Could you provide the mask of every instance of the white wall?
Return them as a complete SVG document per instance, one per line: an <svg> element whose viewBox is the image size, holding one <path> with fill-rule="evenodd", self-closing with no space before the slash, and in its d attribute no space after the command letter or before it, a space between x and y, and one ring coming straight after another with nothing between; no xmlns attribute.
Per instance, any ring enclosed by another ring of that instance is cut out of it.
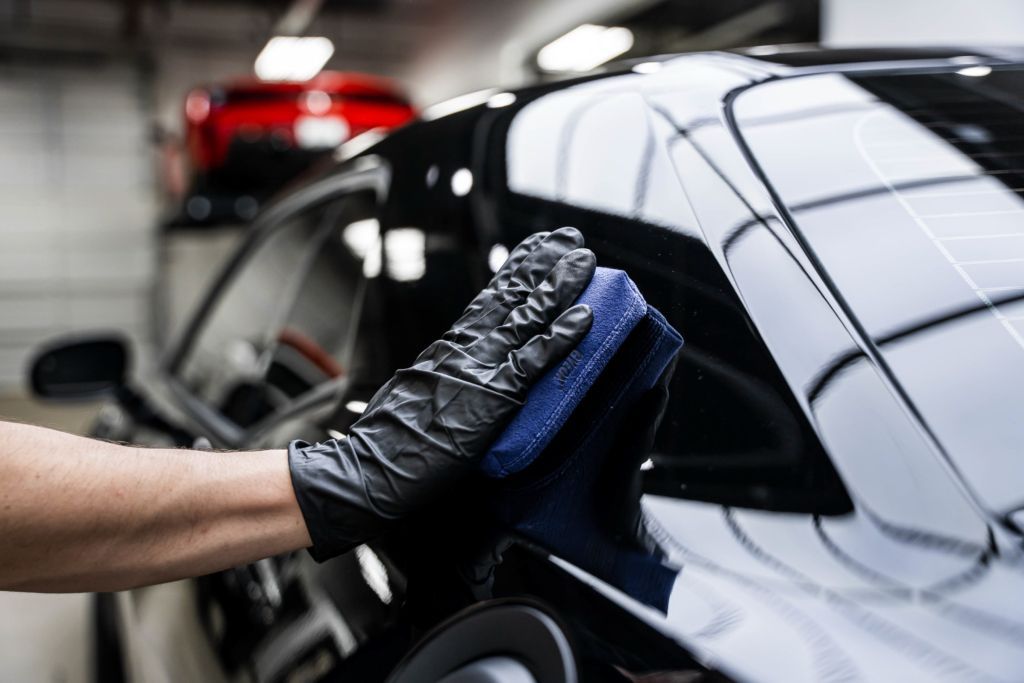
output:
<svg viewBox="0 0 1024 683"><path fill-rule="evenodd" d="M92 329L118 329L144 345L150 331L150 297L155 267L155 202L147 118L137 73L128 67L90 64L82 67L6 67L0 70L0 216L0 392L22 386L26 363L34 346L57 335Z"/></svg>
<svg viewBox="0 0 1024 683"><path fill-rule="evenodd" d="M936 46L991 45L1013 46L1024 43L1024 0L822 0L822 42L831 46L881 46L902 45L913 46L932 45Z"/></svg>

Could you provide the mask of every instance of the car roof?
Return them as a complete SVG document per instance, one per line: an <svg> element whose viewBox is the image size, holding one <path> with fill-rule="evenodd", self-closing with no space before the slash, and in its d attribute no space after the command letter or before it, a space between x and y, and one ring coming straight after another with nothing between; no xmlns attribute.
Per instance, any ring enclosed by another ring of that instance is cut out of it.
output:
<svg viewBox="0 0 1024 683"><path fill-rule="evenodd" d="M1024 58L1024 48L1015 47L941 46L861 46L831 47L807 44L789 44L785 45L770 45L736 49L730 53L764 62L792 67L834 67L926 60L947 61L954 65L966 61L991 60L1007 62L1016 62Z"/></svg>

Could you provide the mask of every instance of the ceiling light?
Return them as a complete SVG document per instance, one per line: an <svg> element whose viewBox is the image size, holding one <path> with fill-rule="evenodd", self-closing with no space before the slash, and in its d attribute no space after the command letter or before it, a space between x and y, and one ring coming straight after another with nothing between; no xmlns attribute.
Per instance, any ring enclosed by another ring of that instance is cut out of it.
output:
<svg viewBox="0 0 1024 683"><path fill-rule="evenodd" d="M309 37L277 36L270 39L257 58L255 64L255 71L258 77L264 80L282 80L303 81L308 80L320 72L335 50L333 44L327 37Z"/></svg>
<svg viewBox="0 0 1024 683"><path fill-rule="evenodd" d="M980 65L979 66L975 66L959 69L956 73L963 76L974 77L982 77L987 76L992 73L992 68L988 66Z"/></svg>
<svg viewBox="0 0 1024 683"><path fill-rule="evenodd" d="M609 27L585 23L542 48L537 55L537 63L541 69L551 72L568 71L581 72L588 71L626 52L633 46L634 38L633 33L626 27Z"/></svg>

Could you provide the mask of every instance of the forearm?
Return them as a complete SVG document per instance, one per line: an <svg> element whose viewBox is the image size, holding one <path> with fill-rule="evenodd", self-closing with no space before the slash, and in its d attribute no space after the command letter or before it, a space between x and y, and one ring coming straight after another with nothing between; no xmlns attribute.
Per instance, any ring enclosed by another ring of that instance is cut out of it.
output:
<svg viewBox="0 0 1024 683"><path fill-rule="evenodd" d="M309 545L309 537L292 489L285 451L222 453L169 449L140 449L92 440L31 426L0 423L0 589L47 591L115 590L207 573Z"/></svg>

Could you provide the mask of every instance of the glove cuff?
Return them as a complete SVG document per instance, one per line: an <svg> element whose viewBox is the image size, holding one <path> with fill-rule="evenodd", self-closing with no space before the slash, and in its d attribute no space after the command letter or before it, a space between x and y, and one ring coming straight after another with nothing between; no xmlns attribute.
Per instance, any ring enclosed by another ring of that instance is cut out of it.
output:
<svg viewBox="0 0 1024 683"><path fill-rule="evenodd" d="M364 504L360 504L360 486L353 487L352 483L361 481L355 459L346 440L331 440L314 444L299 440L291 442L288 447L288 458L292 485L312 543L308 551L314 560L322 562L348 551L368 538L380 524L380 520L368 512Z"/></svg>

